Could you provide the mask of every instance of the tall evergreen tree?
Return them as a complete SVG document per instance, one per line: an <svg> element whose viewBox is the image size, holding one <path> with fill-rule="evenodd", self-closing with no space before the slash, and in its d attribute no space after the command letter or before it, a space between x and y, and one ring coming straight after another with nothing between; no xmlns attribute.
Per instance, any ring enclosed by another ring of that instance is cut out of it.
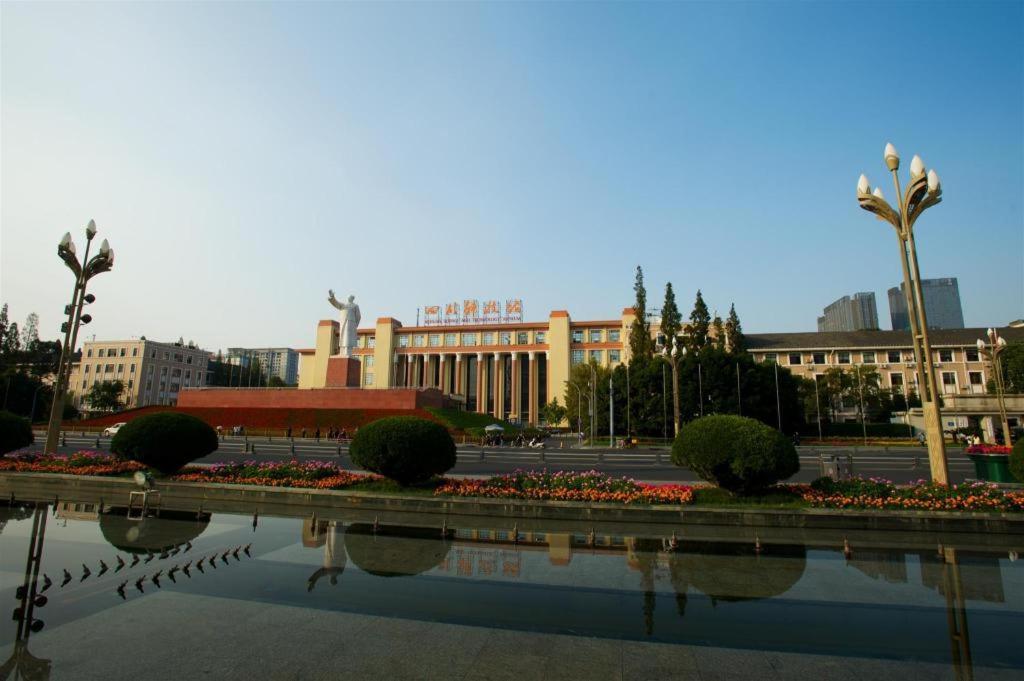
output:
<svg viewBox="0 0 1024 681"><path fill-rule="evenodd" d="M711 324L711 334L712 338L710 342L715 347L721 349L725 349L726 336L723 321L720 316L716 313Z"/></svg>
<svg viewBox="0 0 1024 681"><path fill-rule="evenodd" d="M638 265L636 269L636 277L634 286L635 296L634 308L635 318L631 326L629 339L631 358L631 362L638 359L647 359L653 355L653 342L650 336L649 324L647 320L646 301L646 289L644 283L642 268Z"/></svg>
<svg viewBox="0 0 1024 681"><path fill-rule="evenodd" d="M666 346L671 349L672 345L672 339L676 337L681 330L681 316L676 303L673 288L671 282L666 284L664 303L662 307L661 316L661 331L665 338Z"/></svg>
<svg viewBox="0 0 1024 681"><path fill-rule="evenodd" d="M697 290L695 304L690 316L690 322L687 334L691 351L699 351L707 345L711 318L707 307L703 299L701 291Z"/></svg>
<svg viewBox="0 0 1024 681"><path fill-rule="evenodd" d="M27 351L31 352L35 349L39 342L38 329L39 318L37 314L33 312L27 316L24 327L21 333L22 337L22 348Z"/></svg>
<svg viewBox="0 0 1024 681"><path fill-rule="evenodd" d="M725 327L726 347L730 353L735 354L743 353L746 349L745 342L740 321L736 312L734 303L731 305L729 315L725 323Z"/></svg>

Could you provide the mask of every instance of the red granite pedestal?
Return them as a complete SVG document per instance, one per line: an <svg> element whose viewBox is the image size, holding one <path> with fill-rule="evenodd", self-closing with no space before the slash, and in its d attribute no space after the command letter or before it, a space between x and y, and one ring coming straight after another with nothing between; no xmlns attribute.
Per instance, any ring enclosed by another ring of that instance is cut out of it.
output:
<svg viewBox="0 0 1024 681"><path fill-rule="evenodd" d="M352 387L356 388L360 387L360 377L361 363L357 360L353 358L343 357L329 357L328 362L325 387L331 388L344 387Z"/></svg>

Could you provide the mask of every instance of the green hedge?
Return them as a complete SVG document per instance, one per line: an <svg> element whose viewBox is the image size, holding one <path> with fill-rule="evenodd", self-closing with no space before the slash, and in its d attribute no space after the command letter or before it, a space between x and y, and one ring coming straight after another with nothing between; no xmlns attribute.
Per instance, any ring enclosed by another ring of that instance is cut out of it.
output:
<svg viewBox="0 0 1024 681"><path fill-rule="evenodd" d="M1018 440L1012 449L1008 462L1011 474L1019 482L1024 483L1024 438Z"/></svg>
<svg viewBox="0 0 1024 681"><path fill-rule="evenodd" d="M754 419L728 415L715 415L697 419L685 425L673 443L672 458L675 465L687 467L703 479L737 494L753 494L798 472L800 467L798 456L792 442L778 431Z"/></svg>
<svg viewBox="0 0 1024 681"><path fill-rule="evenodd" d="M29 446L34 442L34 437L29 420L7 411L0 411L0 455Z"/></svg>
<svg viewBox="0 0 1024 681"><path fill-rule="evenodd" d="M903 438L916 437L918 431L905 424L883 423L866 423L867 437L872 438L886 437L893 438ZM859 438L864 436L864 429L860 423L834 423L822 422L822 434L826 437L840 437ZM806 437L817 437L818 433L817 424L812 422L800 428L801 434Z"/></svg>
<svg viewBox="0 0 1024 681"><path fill-rule="evenodd" d="M177 412L159 412L138 417L130 421L118 431L111 443L111 451L120 458L139 462L164 474L175 473L188 463L207 456L218 448L218 438L215 430L205 422L193 416Z"/></svg>
<svg viewBox="0 0 1024 681"><path fill-rule="evenodd" d="M424 481L450 470L456 464L456 449L455 444L447 429L439 423L412 416L399 416L380 419L359 429L350 445L350 455L356 465L389 478L403 485Z"/></svg>

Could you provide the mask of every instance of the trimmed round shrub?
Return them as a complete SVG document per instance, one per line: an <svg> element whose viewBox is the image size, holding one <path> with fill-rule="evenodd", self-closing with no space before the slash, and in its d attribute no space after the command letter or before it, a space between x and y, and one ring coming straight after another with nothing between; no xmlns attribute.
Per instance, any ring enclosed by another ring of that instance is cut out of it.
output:
<svg viewBox="0 0 1024 681"><path fill-rule="evenodd" d="M167 475L174 473L190 462L207 456L218 448L218 438L215 430L205 422L188 414L173 412L159 412L141 416L130 421L117 432L111 443L111 451L120 458L135 461Z"/></svg>
<svg viewBox="0 0 1024 681"><path fill-rule="evenodd" d="M795 474L800 468L798 455L791 441L776 430L754 419L727 415L716 415L701 418L685 425L675 440L672 449L673 464L687 467L703 479L731 492L743 495L753 494Z"/></svg>
<svg viewBox="0 0 1024 681"><path fill-rule="evenodd" d="M0 455L29 446L34 442L34 437L29 420L7 411L0 411Z"/></svg>
<svg viewBox="0 0 1024 681"><path fill-rule="evenodd" d="M379 419L360 428L353 439L350 448L351 458L357 466L384 476L404 485L421 482L450 470L456 464L456 448L453 440L445 427L433 421L411 416L399 416Z"/></svg>
<svg viewBox="0 0 1024 681"><path fill-rule="evenodd" d="M1024 482L1024 438L1020 438L1013 447L1009 456L1008 464L1012 475L1019 482Z"/></svg>

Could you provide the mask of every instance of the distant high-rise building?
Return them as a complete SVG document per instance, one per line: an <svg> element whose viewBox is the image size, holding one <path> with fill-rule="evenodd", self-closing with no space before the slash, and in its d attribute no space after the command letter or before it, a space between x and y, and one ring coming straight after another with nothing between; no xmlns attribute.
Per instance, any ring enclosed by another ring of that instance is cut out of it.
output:
<svg viewBox="0 0 1024 681"><path fill-rule="evenodd" d="M295 385L298 381L298 370L299 354L295 349L279 347L280 348L228 348L227 362L243 368L248 367L250 362L258 362L262 372L268 376L276 376L289 385Z"/></svg>
<svg viewBox="0 0 1024 681"><path fill-rule="evenodd" d="M844 296L824 308L823 315L817 319L818 332L831 332L869 330L875 330L879 329L875 294L871 292L860 292L850 296Z"/></svg>
<svg viewBox="0 0 1024 681"><path fill-rule="evenodd" d="M933 329L964 329L964 322L957 278L922 279L922 289L928 326ZM891 323L893 330L910 330L910 323L903 283L888 290Z"/></svg>

